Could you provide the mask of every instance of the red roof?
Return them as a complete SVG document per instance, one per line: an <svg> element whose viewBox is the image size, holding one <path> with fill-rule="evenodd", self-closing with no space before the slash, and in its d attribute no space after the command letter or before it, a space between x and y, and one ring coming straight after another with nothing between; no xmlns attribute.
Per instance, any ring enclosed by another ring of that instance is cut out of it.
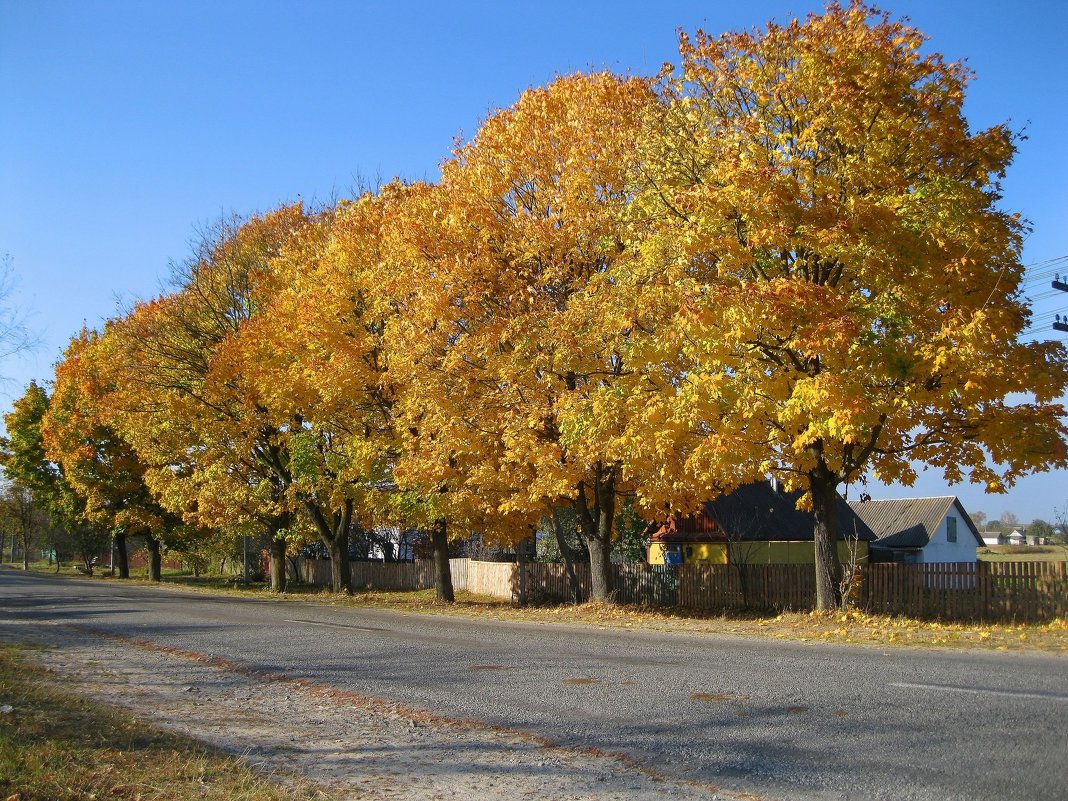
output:
<svg viewBox="0 0 1068 801"><path fill-rule="evenodd" d="M671 517L652 534L650 542L661 543L727 542L728 538L725 533L711 517L703 510L700 514L685 517L680 520Z"/></svg>

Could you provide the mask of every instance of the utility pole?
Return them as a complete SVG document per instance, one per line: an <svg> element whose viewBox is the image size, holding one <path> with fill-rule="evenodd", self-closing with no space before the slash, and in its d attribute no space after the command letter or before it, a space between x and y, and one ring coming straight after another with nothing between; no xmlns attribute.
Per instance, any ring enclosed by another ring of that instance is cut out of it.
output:
<svg viewBox="0 0 1068 801"><path fill-rule="evenodd" d="M1054 331L1068 332L1068 313L1062 319L1061 315L1057 315L1053 324ZM1060 274L1056 274L1052 284L1053 289L1068 293L1068 275L1065 276L1066 281L1062 281Z"/></svg>

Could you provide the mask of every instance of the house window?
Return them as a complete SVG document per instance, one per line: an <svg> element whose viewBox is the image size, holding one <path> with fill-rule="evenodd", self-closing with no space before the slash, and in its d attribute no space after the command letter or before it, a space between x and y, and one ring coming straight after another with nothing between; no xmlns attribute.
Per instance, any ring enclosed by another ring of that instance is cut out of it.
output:
<svg viewBox="0 0 1068 801"><path fill-rule="evenodd" d="M947 538L948 542L955 543L957 540L957 519L954 517L949 517L946 519L947 531Z"/></svg>

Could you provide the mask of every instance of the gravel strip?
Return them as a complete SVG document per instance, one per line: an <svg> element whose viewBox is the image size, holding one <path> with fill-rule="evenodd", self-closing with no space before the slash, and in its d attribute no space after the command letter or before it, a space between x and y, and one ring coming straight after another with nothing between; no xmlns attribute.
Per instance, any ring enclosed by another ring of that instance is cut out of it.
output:
<svg viewBox="0 0 1068 801"><path fill-rule="evenodd" d="M37 657L73 690L127 710L165 728L181 732L233 754L283 781L286 774L299 774L350 799L407 799L411 801L508 798L615 801L641 801L740 798L710 786L672 781L626 755L558 747L526 732L490 728L477 721L458 721L386 701L275 675L262 675L208 655L164 649L149 643L109 637L68 626L30 626L18 620L0 620L0 641L34 643L50 647Z"/></svg>

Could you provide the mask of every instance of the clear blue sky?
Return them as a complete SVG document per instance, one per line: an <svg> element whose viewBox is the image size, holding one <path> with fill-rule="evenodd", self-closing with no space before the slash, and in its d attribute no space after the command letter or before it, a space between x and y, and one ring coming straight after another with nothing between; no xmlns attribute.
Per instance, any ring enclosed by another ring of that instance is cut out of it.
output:
<svg viewBox="0 0 1068 801"><path fill-rule="evenodd" d="M523 89L590 66L647 75L676 57L676 29L723 32L819 10L822 4L803 2L635 2L553 1L527 2L202 2L96 2L0 0L0 254L8 254L20 285L14 297L44 341L35 355L0 365L0 373L13 379L0 390L0 413L32 378L47 380L66 340L86 322L93 327L115 313L115 298L149 297L160 289L170 261L185 258L196 228L226 212L252 213L298 197L321 200L348 195L357 183L399 177L434 179L456 135L469 136L490 110L513 103ZM1068 2L899 1L884 8L911 21L931 37L930 47L953 60L966 59L977 74L966 106L974 128L1008 120L1029 135L1004 185L1006 207L1021 212L1035 225L1023 258L1029 264L1068 255L1064 42L1068 37ZM913 489L870 490L875 497L957 493L968 509L1048 519L1068 502L1068 474L1062 472L1024 480L1007 496L986 497L968 485L951 489L929 474ZM1067 297L1036 299L1038 313L1068 312Z"/></svg>

